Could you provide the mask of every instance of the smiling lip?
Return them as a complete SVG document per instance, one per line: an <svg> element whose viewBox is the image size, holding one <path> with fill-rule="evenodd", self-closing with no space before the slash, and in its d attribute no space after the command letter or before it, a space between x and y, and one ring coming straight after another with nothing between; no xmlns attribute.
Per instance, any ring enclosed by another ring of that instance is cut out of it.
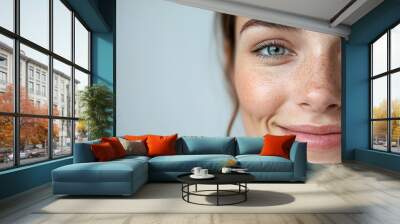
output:
<svg viewBox="0 0 400 224"><path fill-rule="evenodd" d="M308 146L313 150L325 150L339 147L341 136L341 130L339 126L333 125L318 126L308 125L290 125L288 126L278 126L282 129L287 133L294 134L296 135L296 140L300 141L307 142Z"/></svg>

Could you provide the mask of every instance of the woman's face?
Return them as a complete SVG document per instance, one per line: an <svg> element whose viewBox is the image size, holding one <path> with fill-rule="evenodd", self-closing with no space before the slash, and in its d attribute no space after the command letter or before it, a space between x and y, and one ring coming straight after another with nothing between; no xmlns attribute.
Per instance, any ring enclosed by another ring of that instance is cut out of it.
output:
<svg viewBox="0 0 400 224"><path fill-rule="evenodd" d="M262 135L269 133L274 135L295 134L298 141L308 142L308 161L316 163L337 163L341 161L341 45L341 38L325 34L263 22L242 17L237 17L235 26L235 58L233 72L233 81L239 100L240 110L247 135Z"/></svg>

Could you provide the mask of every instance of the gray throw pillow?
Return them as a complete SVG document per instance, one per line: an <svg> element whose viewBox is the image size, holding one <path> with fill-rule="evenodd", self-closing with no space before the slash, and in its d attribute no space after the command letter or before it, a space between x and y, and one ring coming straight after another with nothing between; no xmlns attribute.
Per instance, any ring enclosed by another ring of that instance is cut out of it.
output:
<svg viewBox="0 0 400 224"><path fill-rule="evenodd" d="M146 156L147 154L147 150L146 146L144 142L140 140L135 140L133 141L127 140L123 138L119 138L119 140L121 143L127 154L128 155L135 155Z"/></svg>

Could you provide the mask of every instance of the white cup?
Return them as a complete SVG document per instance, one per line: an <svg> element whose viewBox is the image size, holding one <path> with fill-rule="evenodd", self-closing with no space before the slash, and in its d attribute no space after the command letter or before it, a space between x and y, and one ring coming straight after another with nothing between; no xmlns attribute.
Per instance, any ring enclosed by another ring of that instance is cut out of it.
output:
<svg viewBox="0 0 400 224"><path fill-rule="evenodd" d="M202 174L200 173L202 169L202 167L194 167L195 168L192 168L191 172L195 175L197 175L198 176Z"/></svg>
<svg viewBox="0 0 400 224"><path fill-rule="evenodd" d="M208 169L201 169L200 172L200 176L207 176L208 174Z"/></svg>
<svg viewBox="0 0 400 224"><path fill-rule="evenodd" d="M229 173L233 170L231 168L227 167L222 167L222 168L221 172L224 173Z"/></svg>

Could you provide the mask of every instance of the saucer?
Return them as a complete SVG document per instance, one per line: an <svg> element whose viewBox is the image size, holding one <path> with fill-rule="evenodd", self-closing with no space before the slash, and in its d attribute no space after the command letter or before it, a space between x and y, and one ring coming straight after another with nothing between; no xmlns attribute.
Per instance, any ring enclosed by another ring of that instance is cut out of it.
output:
<svg viewBox="0 0 400 224"><path fill-rule="evenodd" d="M203 175L196 175L192 174L191 176L190 174L190 178L197 179L210 179L215 177L215 176L211 174Z"/></svg>

